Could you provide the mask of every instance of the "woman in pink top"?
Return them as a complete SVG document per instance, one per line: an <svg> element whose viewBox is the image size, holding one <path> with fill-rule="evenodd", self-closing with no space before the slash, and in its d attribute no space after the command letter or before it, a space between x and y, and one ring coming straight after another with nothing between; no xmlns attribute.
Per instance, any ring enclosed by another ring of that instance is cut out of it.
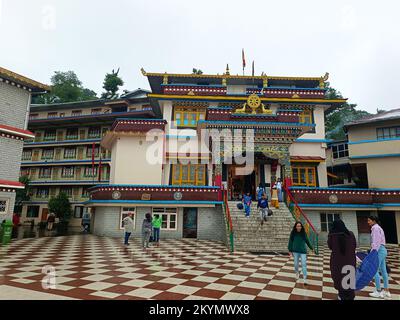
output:
<svg viewBox="0 0 400 320"><path fill-rule="evenodd" d="M370 216L368 219L368 223L371 228L371 250L377 250L378 254L379 261L379 265L378 270L375 276L375 284L376 288L373 293L370 293L370 296L376 298L392 298L388 288L389 284L388 273L387 274L386 264L387 250L385 246L386 244L384 231L378 223L378 218L375 216ZM384 284L384 289L381 290L380 277L379 272L381 272Z"/></svg>

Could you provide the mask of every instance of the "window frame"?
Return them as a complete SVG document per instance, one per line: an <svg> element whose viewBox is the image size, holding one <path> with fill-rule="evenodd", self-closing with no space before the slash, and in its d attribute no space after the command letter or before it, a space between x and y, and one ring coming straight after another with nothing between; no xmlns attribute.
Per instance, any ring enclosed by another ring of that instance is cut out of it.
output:
<svg viewBox="0 0 400 320"><path fill-rule="evenodd" d="M301 166L291 165L291 169L292 179L293 186L297 186L316 187L317 185L317 167L315 166ZM305 183L301 183L301 170L305 170ZM314 183L312 184L309 183L309 173L310 169L312 171L313 179ZM296 170L297 172L297 181L294 180L294 175L295 177L294 171Z"/></svg>
<svg viewBox="0 0 400 320"><path fill-rule="evenodd" d="M40 206L38 205L28 205L27 208L26 217L29 218L38 218L39 216ZM30 208L36 208L37 210L37 214L33 216L32 217L31 212Z"/></svg>
<svg viewBox="0 0 400 320"><path fill-rule="evenodd" d="M42 149L41 158L43 160L50 160L54 159L54 149ZM52 153L51 157L48 155L45 156L45 152L48 152L51 151L51 155Z"/></svg>
<svg viewBox="0 0 400 320"><path fill-rule="evenodd" d="M75 174L75 167L73 166L69 166L65 167L66 166L62 167L61 172L61 177L64 178L73 178ZM70 171L68 170L72 170L72 174L67 174L69 175L65 174Z"/></svg>
<svg viewBox="0 0 400 320"><path fill-rule="evenodd" d="M126 206L124 207L120 207L119 226L119 230L124 230L124 227L122 226L122 222L125 217L128 216L128 213L131 212L133 213L133 219L134 231L136 228L136 217L137 207L134 207ZM128 209L129 210L124 210L124 209Z"/></svg>
<svg viewBox="0 0 400 320"><path fill-rule="evenodd" d="M88 139L94 139L101 138L101 134L102 132L101 127L90 127L89 126L87 135ZM97 130L98 132L98 134L94 135L94 134L90 132L95 130L97 134Z"/></svg>
<svg viewBox="0 0 400 320"><path fill-rule="evenodd" d="M196 128L199 120L204 120L206 116L206 110L205 108L201 108L197 109L197 108L186 107L176 106L173 111L173 124L174 122L176 128ZM179 121L184 121L185 115L189 116L188 117L188 122L187 124L183 123L182 124L178 123L177 116L179 113L180 119ZM193 115L195 115L195 123L193 124L189 123L193 121ZM201 115L203 115L203 119L201 119Z"/></svg>
<svg viewBox="0 0 400 320"><path fill-rule="evenodd" d="M56 141L57 136L57 132L56 129L52 129L48 130L45 130L43 137L43 141ZM50 136L47 134L52 133L54 132L54 135L50 135Z"/></svg>
<svg viewBox="0 0 400 320"><path fill-rule="evenodd" d="M162 218L162 224L160 229L166 231L177 231L178 229L178 218L179 208L177 207L152 207L152 217L156 214L160 215ZM171 229L171 222L175 222L175 227ZM171 221L171 216L175 216L175 221ZM166 223L167 227L163 227L164 223ZM165 221L164 216L168 216L166 220ZM167 211L169 210L170 212Z"/></svg>
<svg viewBox="0 0 400 320"><path fill-rule="evenodd" d="M81 116L82 114L82 110L72 110L71 112L71 116L73 117L77 116Z"/></svg>
<svg viewBox="0 0 400 320"><path fill-rule="evenodd" d="M58 112L48 112L47 114L47 118L49 119L53 118L57 118L58 116Z"/></svg>
<svg viewBox="0 0 400 320"><path fill-rule="evenodd" d="M389 127L382 127L376 128L376 132L377 140L381 140L390 139L400 138L400 126L391 126ZM392 129L394 132L393 136L392 134ZM386 134L385 132L387 132L387 136Z"/></svg>
<svg viewBox="0 0 400 320"><path fill-rule="evenodd" d="M338 220L336 219L341 219L341 213L339 212L320 212L320 222L321 232L329 232L331 226L333 221ZM332 220L330 222L329 220L329 216L332 216ZM323 216L325 216L325 219L322 219ZM325 226L323 229L323 225ZM327 230L324 230L325 229Z"/></svg>
<svg viewBox="0 0 400 320"><path fill-rule="evenodd" d="M38 178L39 177L41 179L47 179L51 178L52 174L52 167L41 167L39 170ZM47 172L48 172L50 173L47 174L43 174Z"/></svg>
<svg viewBox="0 0 400 320"><path fill-rule="evenodd" d="M32 153L33 155L32 149L27 149L29 150L23 150L21 159L23 160L21 161L27 161L32 159ZM26 156L28 154L31 156Z"/></svg>
<svg viewBox="0 0 400 320"><path fill-rule="evenodd" d="M77 148L75 147L67 147L69 148L64 148L63 158L66 159L76 159L77 155ZM73 153L73 157L72 155L68 155L67 152L68 151L73 151L71 150L75 151Z"/></svg>
<svg viewBox="0 0 400 320"><path fill-rule="evenodd" d="M171 177L172 185L182 185L205 186L207 182L207 168L205 164L182 164L179 163L175 164L171 164ZM190 180L192 167L196 167L195 176L194 180ZM183 171L184 173L183 167L187 167L187 179L183 181ZM200 170L199 172L198 168L203 167L203 171L202 180L198 179ZM175 174L179 167L179 179L177 180L176 181Z"/></svg>
<svg viewBox="0 0 400 320"><path fill-rule="evenodd" d="M49 197L50 193L50 188L48 187L38 187L36 190L35 194L36 198L45 199Z"/></svg>
<svg viewBox="0 0 400 320"><path fill-rule="evenodd" d="M4 215L8 213L9 206L10 200L9 198L0 198L0 203L3 202L5 203L1 205L0 204L0 208L5 208L3 209L5 210L1 209L0 211L0 215L4 214Z"/></svg>

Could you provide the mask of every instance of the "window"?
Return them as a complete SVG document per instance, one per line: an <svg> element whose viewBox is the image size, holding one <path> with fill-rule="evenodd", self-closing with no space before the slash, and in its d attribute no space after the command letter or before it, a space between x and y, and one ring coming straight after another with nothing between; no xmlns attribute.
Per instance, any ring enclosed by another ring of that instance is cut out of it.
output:
<svg viewBox="0 0 400 320"><path fill-rule="evenodd" d="M74 176L74 167L63 167L62 170L61 176L64 178L70 178Z"/></svg>
<svg viewBox="0 0 400 320"><path fill-rule="evenodd" d="M135 207L121 207L120 218L120 229L124 229L123 228L122 222L125 217L127 217L129 213L132 213L132 218L134 226L135 229L135 221L136 213L135 215L136 209Z"/></svg>
<svg viewBox="0 0 400 320"><path fill-rule="evenodd" d="M28 206L27 209L27 217L31 218L35 218L39 217L39 212L40 206Z"/></svg>
<svg viewBox="0 0 400 320"><path fill-rule="evenodd" d="M292 175L293 185L296 186L316 186L316 167L310 167L292 166Z"/></svg>
<svg viewBox="0 0 400 320"><path fill-rule="evenodd" d="M49 195L49 188L47 187L40 187L42 188L37 188L36 193L36 197L39 198L47 198Z"/></svg>
<svg viewBox="0 0 400 320"><path fill-rule="evenodd" d="M29 120L34 120L39 118L39 114L36 113L32 114L32 112L29 116Z"/></svg>
<svg viewBox="0 0 400 320"><path fill-rule="evenodd" d="M378 128L377 129L377 138L378 140L385 139L396 138L400 137L400 126L396 127Z"/></svg>
<svg viewBox="0 0 400 320"><path fill-rule="evenodd" d="M54 153L54 149L43 149L42 152L41 160L42 159L44 160L53 159Z"/></svg>
<svg viewBox="0 0 400 320"><path fill-rule="evenodd" d="M71 115L72 116L81 116L82 114L82 110L72 110Z"/></svg>
<svg viewBox="0 0 400 320"><path fill-rule="evenodd" d="M56 139L56 130L52 129L54 130L46 130L44 134L44 140L47 141L55 141Z"/></svg>
<svg viewBox="0 0 400 320"><path fill-rule="evenodd" d="M74 218L82 218L84 210L84 207L82 206L75 206L74 211Z"/></svg>
<svg viewBox="0 0 400 320"><path fill-rule="evenodd" d="M77 140L78 138L78 129L76 128L70 128L72 129L67 129L66 134L66 139L69 140Z"/></svg>
<svg viewBox="0 0 400 320"><path fill-rule="evenodd" d="M88 158L92 158L92 154L94 153L94 156L97 157L99 156L99 148L98 146L93 149L92 147L87 147L86 153L86 157Z"/></svg>
<svg viewBox="0 0 400 320"><path fill-rule="evenodd" d="M320 213L321 223L321 231L324 232L329 232L330 228L331 230L332 223L335 219L336 220L340 219L340 214L332 213Z"/></svg>
<svg viewBox="0 0 400 320"><path fill-rule="evenodd" d="M8 200L2 199L0 199L0 214L6 214L8 210Z"/></svg>
<svg viewBox="0 0 400 320"><path fill-rule="evenodd" d="M96 177L97 175L98 166L97 168L96 165L93 169L91 166L85 166L84 169L84 176L87 177Z"/></svg>
<svg viewBox="0 0 400 320"><path fill-rule="evenodd" d="M58 113L56 112L49 112L47 116L47 118L56 118L58 115Z"/></svg>
<svg viewBox="0 0 400 320"><path fill-rule="evenodd" d="M61 187L60 189L60 193L64 193L68 196L66 197L72 197L72 187Z"/></svg>
<svg viewBox="0 0 400 320"><path fill-rule="evenodd" d="M134 111L138 110L137 109L136 107L129 107L129 112Z"/></svg>
<svg viewBox="0 0 400 320"><path fill-rule="evenodd" d="M159 214L162 218L162 222L161 229L164 230L176 230L177 228L177 215L178 209L176 208L153 208L152 211L153 215L155 214Z"/></svg>
<svg viewBox="0 0 400 320"><path fill-rule="evenodd" d="M89 193L88 188L84 187L82 189L81 197L86 198L88 198L89 197Z"/></svg>
<svg viewBox="0 0 400 320"><path fill-rule="evenodd" d="M172 185L205 185L205 179L206 173L205 175L206 166L197 164L189 164L185 165L181 164L172 164Z"/></svg>
<svg viewBox="0 0 400 320"><path fill-rule="evenodd" d="M30 174L30 169L28 168L21 168L20 176L29 176Z"/></svg>
<svg viewBox="0 0 400 320"><path fill-rule="evenodd" d="M60 113L59 117L65 117L65 113Z"/></svg>
<svg viewBox="0 0 400 320"><path fill-rule="evenodd" d="M176 121L176 126L179 127L196 127L199 120L203 120L205 119L205 115L206 113L204 109L179 108L178 108L174 108L174 121Z"/></svg>
<svg viewBox="0 0 400 320"><path fill-rule="evenodd" d="M91 138L100 138L101 134L101 129L98 127L91 127L93 128L89 128L88 132L88 136L89 140Z"/></svg>
<svg viewBox="0 0 400 320"><path fill-rule="evenodd" d="M64 151L64 158L67 159L75 159L76 157L76 148L65 148Z"/></svg>
<svg viewBox="0 0 400 320"><path fill-rule="evenodd" d="M101 114L102 113L102 109L100 108L94 108L96 109L91 109L91 114L94 115Z"/></svg>
<svg viewBox="0 0 400 320"><path fill-rule="evenodd" d="M333 158L335 159L339 158L348 157L349 156L348 149L348 144L346 143L342 144L332 146L332 150Z"/></svg>
<svg viewBox="0 0 400 320"><path fill-rule="evenodd" d="M32 150L24 150L22 154L22 159L23 161L30 160L31 160L32 156Z"/></svg>
<svg viewBox="0 0 400 320"><path fill-rule="evenodd" d="M311 124L314 123L313 120L313 111L309 109L304 109L299 115L299 122L303 123L307 123Z"/></svg>
<svg viewBox="0 0 400 320"><path fill-rule="evenodd" d="M39 178L51 178L52 168L50 167L43 167L45 168L40 168L39 173Z"/></svg>

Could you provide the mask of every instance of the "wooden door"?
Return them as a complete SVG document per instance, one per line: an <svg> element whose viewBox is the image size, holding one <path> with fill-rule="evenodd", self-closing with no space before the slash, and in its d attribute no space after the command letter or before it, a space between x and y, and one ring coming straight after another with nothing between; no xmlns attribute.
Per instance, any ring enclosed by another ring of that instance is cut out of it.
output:
<svg viewBox="0 0 400 320"><path fill-rule="evenodd" d="M186 238L197 238L197 208L184 208L183 223L183 237Z"/></svg>
<svg viewBox="0 0 400 320"><path fill-rule="evenodd" d="M49 213L48 208L43 208L42 211L41 217L41 221L47 221L48 213Z"/></svg>

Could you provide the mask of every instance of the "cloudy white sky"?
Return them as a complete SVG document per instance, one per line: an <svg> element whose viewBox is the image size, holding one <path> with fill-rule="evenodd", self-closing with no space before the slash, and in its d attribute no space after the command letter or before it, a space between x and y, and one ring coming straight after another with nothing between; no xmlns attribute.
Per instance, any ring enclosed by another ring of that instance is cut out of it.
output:
<svg viewBox="0 0 400 320"><path fill-rule="evenodd" d="M155 0L149 1L119 0L0 0L0 65L39 81L47 83L55 70L74 70L85 86L100 94L105 73L119 67L126 89L149 88L146 79L139 71L142 66L146 71L188 73L194 67L202 69L206 73L222 73L228 62L232 73L241 73L241 51L244 47L248 66L245 73L251 74L251 62L255 60L255 71L257 75L263 71L269 75L321 76L328 70L331 84L353 103L357 103L360 108L373 112L379 107L387 110L400 107L399 89L400 62L400 2L396 0L374 1L360 1L282 0L278 1L262 0L219 1L215 0Z"/></svg>

